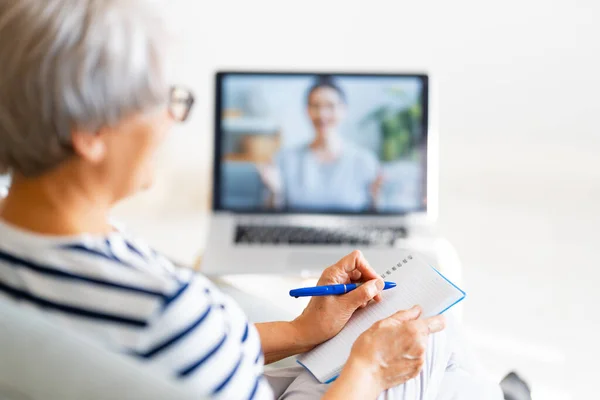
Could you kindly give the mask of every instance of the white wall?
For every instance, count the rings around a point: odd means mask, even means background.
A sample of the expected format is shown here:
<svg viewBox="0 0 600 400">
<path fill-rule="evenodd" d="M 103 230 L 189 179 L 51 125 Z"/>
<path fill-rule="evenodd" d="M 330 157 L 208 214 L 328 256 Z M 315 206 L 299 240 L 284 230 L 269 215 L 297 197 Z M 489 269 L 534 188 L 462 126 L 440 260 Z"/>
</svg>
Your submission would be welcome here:
<svg viewBox="0 0 600 400">
<path fill-rule="evenodd" d="M 595 131 L 596 113 L 600 108 L 597 96 L 600 86 L 599 26 L 594 24 L 594 16 L 600 12 L 600 3 L 592 1 L 518 1 L 490 2 L 461 0 L 412 2 L 384 0 L 362 1 L 307 0 L 302 2 L 223 0 L 216 1 L 170 0 L 169 11 L 177 23 L 179 36 L 183 38 L 178 61 L 176 80 L 193 87 L 199 99 L 193 121 L 174 136 L 170 143 L 178 163 L 192 167 L 200 184 L 206 181 L 202 171 L 211 154 L 213 71 L 219 68 L 378 70 L 388 71 L 421 70 L 429 71 L 437 81 L 442 157 L 447 161 L 461 150 L 460 157 L 463 162 L 478 161 L 488 158 L 480 151 L 467 151 L 474 145 L 499 141 L 518 153 L 530 142 L 540 140 L 585 148 L 599 139 Z M 443 170 L 443 177 L 453 172 Z"/>
<path fill-rule="evenodd" d="M 121 207 L 125 216 L 132 210 L 201 210 L 207 206 L 212 134 L 213 71 L 219 68 L 313 69 L 393 71 L 428 70 L 437 83 L 441 162 L 440 230 L 456 245 L 464 262 L 471 296 L 466 305 L 466 320 L 491 369 L 500 371 L 514 365 L 554 396 L 582 395 L 591 385 L 584 367 L 590 366 L 590 355 L 572 341 L 576 331 L 579 342 L 592 338 L 593 326 L 600 326 L 600 318 L 589 304 L 600 301 L 594 289 L 600 276 L 597 259 L 600 189 L 600 137 L 597 126 L 600 109 L 600 2 L 591 0 L 420 1 L 378 0 L 306 0 L 298 3 L 276 0 L 170 0 L 171 13 L 178 19 L 180 35 L 184 33 L 176 79 L 193 87 L 199 100 L 191 122 L 171 136 L 166 155 L 169 166 L 162 170 L 162 179 L 153 191 Z M 171 249 L 195 254 L 179 242 Z M 198 228 L 198 243 L 205 232 Z M 509 343 L 507 350 L 496 343 Z M 597 280 L 581 278 L 586 273 Z"/>
</svg>

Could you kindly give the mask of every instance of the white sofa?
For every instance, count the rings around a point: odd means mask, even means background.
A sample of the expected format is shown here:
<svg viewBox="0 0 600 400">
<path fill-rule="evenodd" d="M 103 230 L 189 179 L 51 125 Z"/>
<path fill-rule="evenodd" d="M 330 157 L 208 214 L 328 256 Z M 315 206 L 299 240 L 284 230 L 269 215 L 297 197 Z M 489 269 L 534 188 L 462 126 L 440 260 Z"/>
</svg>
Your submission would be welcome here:
<svg viewBox="0 0 600 400">
<path fill-rule="evenodd" d="M 12 302 L 1 299 L 0 304 L 0 400 L 84 400 L 129 399 L 133 400 L 198 399 L 194 393 L 187 393 L 173 381 L 154 373 L 145 365 L 131 358 L 110 352 L 100 347 L 84 337 L 57 327 L 39 312 L 21 307 Z"/>
</svg>

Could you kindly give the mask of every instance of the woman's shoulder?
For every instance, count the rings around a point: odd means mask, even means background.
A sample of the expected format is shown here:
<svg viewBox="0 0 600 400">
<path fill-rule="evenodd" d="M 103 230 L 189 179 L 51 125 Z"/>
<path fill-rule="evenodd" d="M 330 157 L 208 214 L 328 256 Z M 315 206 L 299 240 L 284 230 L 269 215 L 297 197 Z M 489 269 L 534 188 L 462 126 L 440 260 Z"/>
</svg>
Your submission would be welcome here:
<svg viewBox="0 0 600 400">
<path fill-rule="evenodd" d="M 138 240 L 133 240 L 119 232 L 107 235 L 48 236 L 28 232 L 0 221 L 0 234 L 3 238 L 0 248 L 0 256 L 19 271 L 23 270 L 35 275 L 60 277 L 64 282 L 93 284 L 94 287 L 138 287 L 140 294 L 143 290 L 159 294 L 169 294 L 177 285 L 180 275 L 169 261 Z"/>
</svg>

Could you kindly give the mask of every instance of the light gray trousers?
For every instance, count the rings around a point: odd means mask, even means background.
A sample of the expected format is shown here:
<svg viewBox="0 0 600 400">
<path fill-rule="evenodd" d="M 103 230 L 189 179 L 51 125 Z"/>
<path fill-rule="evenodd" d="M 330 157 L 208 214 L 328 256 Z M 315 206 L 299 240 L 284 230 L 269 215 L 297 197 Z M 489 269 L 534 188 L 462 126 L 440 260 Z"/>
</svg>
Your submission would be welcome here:
<svg viewBox="0 0 600 400">
<path fill-rule="evenodd" d="M 379 396 L 379 400 L 501 400 L 503 397 L 498 385 L 492 382 L 481 372 L 482 370 L 464 342 L 464 336 L 458 330 L 450 317 L 448 327 L 444 332 L 433 335 L 429 338 L 425 364 L 419 376 L 403 384 L 385 391 Z M 325 393 L 329 385 L 319 383 L 307 370 L 300 366 L 267 371 L 265 375 L 272 387 L 277 399 L 282 400 L 301 400 L 318 399 Z"/>
</svg>

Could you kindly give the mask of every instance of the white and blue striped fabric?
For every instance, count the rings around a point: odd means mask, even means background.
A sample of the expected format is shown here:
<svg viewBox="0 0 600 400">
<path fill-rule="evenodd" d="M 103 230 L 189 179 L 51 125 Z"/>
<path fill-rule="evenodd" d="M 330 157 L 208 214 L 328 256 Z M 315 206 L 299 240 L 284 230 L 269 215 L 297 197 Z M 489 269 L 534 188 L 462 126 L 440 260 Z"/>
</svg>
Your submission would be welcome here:
<svg viewBox="0 0 600 400">
<path fill-rule="evenodd" d="M 81 332 L 115 351 L 127 353 L 148 363 L 158 371 L 176 376 L 182 382 L 200 395 L 218 399 L 273 399 L 272 391 L 262 374 L 264 361 L 258 333 L 253 325 L 249 324 L 241 309 L 204 277 L 189 270 L 180 269 L 145 245 L 120 232 L 105 236 L 48 237 L 25 232 L 0 221 L 0 301 L 16 301 L 22 306 L 40 309 L 65 328 Z"/>
</svg>

